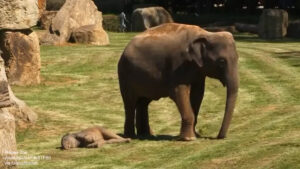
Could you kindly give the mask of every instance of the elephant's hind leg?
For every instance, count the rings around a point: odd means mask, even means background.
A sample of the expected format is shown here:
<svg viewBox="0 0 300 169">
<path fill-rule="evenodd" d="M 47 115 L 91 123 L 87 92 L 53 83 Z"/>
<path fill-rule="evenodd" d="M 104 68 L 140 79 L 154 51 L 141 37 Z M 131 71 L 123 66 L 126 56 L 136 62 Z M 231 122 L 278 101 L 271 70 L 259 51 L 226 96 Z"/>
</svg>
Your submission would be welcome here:
<svg viewBox="0 0 300 169">
<path fill-rule="evenodd" d="M 137 135 L 140 136 L 152 136 L 153 134 L 153 133 L 150 128 L 149 122 L 148 107 L 148 106 L 151 101 L 150 99 L 145 98 L 142 98 L 138 99 L 136 107 L 136 121 Z"/>
<path fill-rule="evenodd" d="M 137 102 L 136 97 L 133 92 L 131 92 L 126 88 L 125 88 L 121 85 L 120 85 L 122 97 L 123 99 L 125 111 L 125 117 L 124 132 L 124 136 L 127 137 L 133 138 L 136 137 L 135 130 L 135 114 L 136 100 Z"/>
</svg>

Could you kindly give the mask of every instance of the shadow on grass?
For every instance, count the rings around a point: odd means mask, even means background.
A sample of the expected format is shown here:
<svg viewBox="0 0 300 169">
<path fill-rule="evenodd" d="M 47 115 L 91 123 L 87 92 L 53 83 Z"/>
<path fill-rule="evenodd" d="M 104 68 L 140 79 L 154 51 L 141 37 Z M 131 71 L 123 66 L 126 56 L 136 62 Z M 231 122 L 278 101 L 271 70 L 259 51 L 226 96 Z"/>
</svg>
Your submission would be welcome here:
<svg viewBox="0 0 300 169">
<path fill-rule="evenodd" d="M 275 52 L 275 57 L 278 58 L 283 59 L 289 62 L 290 62 L 291 66 L 298 67 L 300 67 L 300 51 L 291 51 L 289 52 Z"/>
<path fill-rule="evenodd" d="M 131 139 L 135 139 L 142 140 L 155 141 L 184 141 L 179 139 L 181 138 L 179 136 L 165 135 L 156 135 L 154 136 L 138 136 L 134 138 Z M 203 136 L 198 136 L 197 139 L 201 139 L 216 140 L 221 140 L 223 139 L 219 139 L 215 137 Z M 124 135 L 120 134 L 118 134 L 119 136 L 124 137 Z"/>
<path fill-rule="evenodd" d="M 156 141 L 171 141 L 176 140 L 180 137 L 176 136 L 166 135 L 156 135 L 154 136 L 137 136 L 131 139 L 145 140 Z M 124 137 L 124 135 L 119 133 L 118 134 L 119 136 Z"/>
<path fill-rule="evenodd" d="M 286 147 L 300 147 L 300 144 L 298 143 L 281 143 L 283 144 L 279 144 L 279 146 Z"/>
</svg>

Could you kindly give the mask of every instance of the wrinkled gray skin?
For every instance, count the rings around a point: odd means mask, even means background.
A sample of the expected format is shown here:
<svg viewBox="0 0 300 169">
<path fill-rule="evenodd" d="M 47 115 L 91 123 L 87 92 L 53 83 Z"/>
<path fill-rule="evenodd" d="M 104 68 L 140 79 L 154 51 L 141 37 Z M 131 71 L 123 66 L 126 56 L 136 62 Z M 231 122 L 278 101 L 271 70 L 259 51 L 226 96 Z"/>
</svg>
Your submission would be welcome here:
<svg viewBox="0 0 300 169">
<path fill-rule="evenodd" d="M 125 49 L 118 63 L 118 70 L 120 89 L 124 104 L 125 112 L 124 136 L 129 137 L 135 137 L 135 122 L 136 121 L 137 136 L 148 136 L 153 134 L 149 126 L 148 113 L 148 105 L 153 100 L 157 100 L 162 97 L 170 97 L 176 104 L 181 115 L 182 121 L 180 133 L 181 140 L 187 141 L 194 140 L 196 135 L 195 129 L 198 114 L 204 93 L 205 85 L 205 78 L 208 77 L 219 79 L 222 84 L 227 87 L 227 95 L 224 118 L 217 138 L 225 138 L 228 129 L 234 109 L 238 91 L 239 80 L 238 75 L 238 56 L 233 37 L 229 32 L 210 33 L 197 26 L 169 23 L 148 30 L 138 35 L 131 40 Z"/>
</svg>

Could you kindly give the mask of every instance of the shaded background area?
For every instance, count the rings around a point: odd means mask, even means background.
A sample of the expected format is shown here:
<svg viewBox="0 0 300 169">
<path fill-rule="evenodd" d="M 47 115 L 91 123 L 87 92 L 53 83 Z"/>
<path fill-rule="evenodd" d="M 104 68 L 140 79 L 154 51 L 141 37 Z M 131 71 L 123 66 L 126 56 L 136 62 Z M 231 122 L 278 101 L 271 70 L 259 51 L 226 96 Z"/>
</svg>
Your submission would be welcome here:
<svg viewBox="0 0 300 169">
<path fill-rule="evenodd" d="M 245 13 L 243 12 L 251 13 L 255 13 L 259 9 L 266 8 L 278 8 L 288 10 L 291 12 L 299 14 L 300 4 L 300 0 L 93 0 L 99 9 L 105 13 L 120 13 L 122 10 L 128 13 L 132 12 L 135 8 L 139 7 L 156 6 L 154 5 L 162 6 L 170 12 L 175 14 L 178 13 L 195 14 L 223 12 L 230 13 Z"/>
<path fill-rule="evenodd" d="M 264 9 L 285 9 L 289 14 L 289 21 L 293 21 L 300 17 L 300 0 L 94 0 L 95 3 L 99 10 L 103 12 L 104 16 L 104 27 L 108 30 L 113 31 L 119 28 L 118 22 L 119 22 L 118 14 L 124 11 L 126 14 L 129 21 L 130 22 L 132 12 L 137 8 L 155 6 L 162 6 L 171 14 L 175 22 L 205 26 L 219 26 L 232 25 L 237 22 L 253 24 L 257 24 L 259 20 L 259 17 Z"/>
</svg>

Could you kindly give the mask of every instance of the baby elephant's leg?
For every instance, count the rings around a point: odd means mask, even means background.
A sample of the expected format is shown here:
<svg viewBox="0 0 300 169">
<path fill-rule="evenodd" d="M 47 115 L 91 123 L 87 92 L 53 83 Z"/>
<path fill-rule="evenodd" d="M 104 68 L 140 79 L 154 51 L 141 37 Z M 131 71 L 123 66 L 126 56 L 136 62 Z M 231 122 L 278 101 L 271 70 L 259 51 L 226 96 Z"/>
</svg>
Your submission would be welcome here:
<svg viewBox="0 0 300 169">
<path fill-rule="evenodd" d="M 105 140 L 116 139 L 125 139 L 121 137 L 111 131 L 106 129 L 102 127 L 99 127 L 99 129 L 101 132 Z"/>
<path fill-rule="evenodd" d="M 89 148 L 98 148 L 102 147 L 105 143 L 105 141 L 103 140 L 98 140 L 100 141 L 96 141 L 92 143 L 87 145 L 86 147 Z"/>
<path fill-rule="evenodd" d="M 105 143 L 109 144 L 116 143 L 130 142 L 131 139 L 129 138 L 119 138 L 117 139 L 113 139 L 105 140 Z"/>
</svg>

